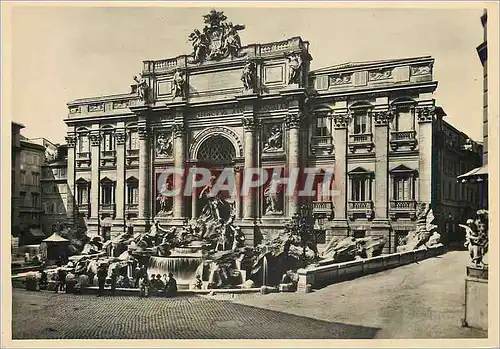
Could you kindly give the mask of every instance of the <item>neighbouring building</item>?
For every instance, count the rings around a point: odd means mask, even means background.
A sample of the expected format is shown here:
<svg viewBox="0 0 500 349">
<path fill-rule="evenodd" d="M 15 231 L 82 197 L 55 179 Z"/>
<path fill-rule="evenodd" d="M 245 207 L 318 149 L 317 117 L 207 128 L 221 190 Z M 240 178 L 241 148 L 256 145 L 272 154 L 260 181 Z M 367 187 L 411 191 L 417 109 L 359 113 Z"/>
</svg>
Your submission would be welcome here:
<svg viewBox="0 0 500 349">
<path fill-rule="evenodd" d="M 476 49 L 483 68 L 483 147 L 482 166 L 477 167 L 458 176 L 458 181 L 464 184 L 471 183 L 476 183 L 477 190 L 479 191 L 480 203 L 480 208 L 488 208 L 489 193 L 488 184 L 488 90 L 487 67 L 487 11 L 485 9 L 481 18 L 481 23 L 483 27 L 483 41 Z"/>
<path fill-rule="evenodd" d="M 44 212 L 42 218 L 42 228 L 45 233 L 59 232 L 68 227 L 67 222 L 67 145 L 56 145 L 56 149 L 54 152 L 47 154 L 45 163 L 42 167 L 41 185 L 42 191 L 42 208 Z"/>
<path fill-rule="evenodd" d="M 20 160 L 19 183 L 19 215 L 20 245 L 38 244 L 45 236 L 41 228 L 42 203 L 40 182 L 42 165 L 44 164 L 45 154 L 45 146 L 33 142 L 21 135 L 20 138 Z"/>
<path fill-rule="evenodd" d="M 20 231 L 19 208 L 20 184 L 21 160 L 21 130 L 25 126 L 16 122 L 12 122 L 11 127 L 11 179 L 12 183 L 11 190 L 11 235 L 14 240 L 13 247 L 19 243 Z"/>
<path fill-rule="evenodd" d="M 387 239 L 386 252 L 395 250 L 402 237 L 415 228 L 418 202 L 425 202 L 432 206 L 443 233 L 449 216 L 458 217 L 467 206 L 455 195 L 442 190 L 454 170 L 445 168 L 442 161 L 457 153 L 464 168 L 472 168 L 478 160 L 476 152 L 464 151 L 461 147 L 465 141 L 479 152 L 479 145 L 441 119 L 446 114 L 436 103 L 433 96 L 438 84 L 433 78 L 433 58 L 428 56 L 409 58 L 347 63 L 316 70 L 310 70 L 309 42 L 297 37 L 282 41 L 240 47 L 237 31 L 243 29 L 226 23 L 221 13 L 211 11 L 205 30 L 192 32 L 195 53 L 158 61 L 144 61 L 140 79 L 136 78 L 128 93 L 74 100 L 68 103 L 67 131 L 68 153 L 68 221 L 84 218 L 89 232 L 109 238 L 126 231 L 146 231 L 156 219 L 168 226 L 180 226 L 185 220 L 197 218 L 201 212 L 200 190 L 194 190 L 190 197 L 175 196 L 165 211 L 157 189 L 169 183 L 158 183 L 162 171 L 169 167 L 209 167 L 216 176 L 223 168 L 232 167 L 236 174 L 237 193 L 228 199 L 235 206 L 236 222 L 245 234 L 247 244 L 255 244 L 283 227 L 283 223 L 307 205 L 315 218 L 321 244 L 336 236 L 384 235 Z M 333 197 L 319 189 L 315 197 L 284 196 L 284 190 L 270 198 L 266 186 L 243 197 L 239 194 L 244 170 L 256 167 L 269 171 L 278 169 L 284 173 L 290 169 L 311 167 L 334 170 L 334 180 L 323 185 L 321 175 L 317 176 L 317 188 L 339 190 L 341 194 Z M 449 135 L 457 139 L 453 146 L 445 144 Z"/>
</svg>

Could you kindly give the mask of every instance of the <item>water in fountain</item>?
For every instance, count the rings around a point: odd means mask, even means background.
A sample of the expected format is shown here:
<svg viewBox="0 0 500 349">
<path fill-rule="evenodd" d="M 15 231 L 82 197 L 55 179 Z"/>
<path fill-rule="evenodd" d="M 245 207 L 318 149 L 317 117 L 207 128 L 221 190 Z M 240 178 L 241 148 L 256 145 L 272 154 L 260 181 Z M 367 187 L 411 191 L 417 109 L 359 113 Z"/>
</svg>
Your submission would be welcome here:
<svg viewBox="0 0 500 349">
<path fill-rule="evenodd" d="M 158 274 L 162 275 L 172 273 L 177 281 L 179 288 L 188 288 L 190 283 L 194 280 L 197 271 L 202 262 L 202 257 L 198 254 L 178 254 L 168 257 L 162 257 L 154 256 L 150 257 L 149 263 L 147 268 L 149 276 Z"/>
</svg>

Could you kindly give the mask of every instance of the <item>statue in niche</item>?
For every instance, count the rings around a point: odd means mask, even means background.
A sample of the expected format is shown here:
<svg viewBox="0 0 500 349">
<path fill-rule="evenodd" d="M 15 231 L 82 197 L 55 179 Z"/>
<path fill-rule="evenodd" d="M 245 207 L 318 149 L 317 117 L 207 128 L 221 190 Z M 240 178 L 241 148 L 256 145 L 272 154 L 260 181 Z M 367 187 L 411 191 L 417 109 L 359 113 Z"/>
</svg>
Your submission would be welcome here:
<svg viewBox="0 0 500 349">
<path fill-rule="evenodd" d="M 274 151 L 282 149 L 282 129 L 280 125 L 274 125 L 271 129 L 270 133 L 267 140 L 264 145 L 263 150 L 265 152 L 270 151 Z"/>
<path fill-rule="evenodd" d="M 157 140 L 156 149 L 156 156 L 159 157 L 167 157 L 172 156 L 173 150 L 173 134 L 169 135 L 168 137 L 166 133 L 160 133 L 158 136 Z"/>
<path fill-rule="evenodd" d="M 140 100 L 145 102 L 147 103 L 149 99 L 149 87 L 147 79 L 141 76 L 140 80 L 135 76 L 134 75 L 134 79 L 137 84 L 137 92 Z"/>
<path fill-rule="evenodd" d="M 158 196 L 157 195 L 157 200 L 160 206 L 160 214 L 168 215 L 172 215 L 173 201 L 173 197 L 169 194 L 172 190 L 173 186 L 172 179 L 170 176 L 165 182 L 162 187 Z"/>
<path fill-rule="evenodd" d="M 274 173 L 268 185 L 264 190 L 264 194 L 266 206 L 265 213 L 267 215 L 278 214 L 282 214 L 282 210 L 279 210 L 280 202 L 280 197 L 281 192 L 280 188 L 280 184 L 276 174 Z"/>
<path fill-rule="evenodd" d="M 289 53 L 284 53 L 287 58 L 289 62 L 289 75 L 288 84 L 299 84 L 300 82 L 300 72 L 302 64 L 302 59 L 299 54 L 297 54 L 293 52 Z"/>
<path fill-rule="evenodd" d="M 184 73 L 178 68 L 177 68 L 173 77 L 172 91 L 173 93 L 174 98 L 178 97 L 185 98 L 185 87 L 186 81 L 184 75 Z"/>
<path fill-rule="evenodd" d="M 203 34 L 197 29 L 196 29 L 189 35 L 188 40 L 192 41 L 193 51 L 193 57 L 194 59 L 192 63 L 196 63 L 201 62 L 204 60 L 207 50 L 208 46 L 208 40 L 205 34 L 203 32 Z"/>
<path fill-rule="evenodd" d="M 256 68 L 254 62 L 250 61 L 247 61 L 244 66 L 241 78 L 241 80 L 243 83 L 245 90 L 252 91 L 254 91 L 256 87 Z"/>
</svg>

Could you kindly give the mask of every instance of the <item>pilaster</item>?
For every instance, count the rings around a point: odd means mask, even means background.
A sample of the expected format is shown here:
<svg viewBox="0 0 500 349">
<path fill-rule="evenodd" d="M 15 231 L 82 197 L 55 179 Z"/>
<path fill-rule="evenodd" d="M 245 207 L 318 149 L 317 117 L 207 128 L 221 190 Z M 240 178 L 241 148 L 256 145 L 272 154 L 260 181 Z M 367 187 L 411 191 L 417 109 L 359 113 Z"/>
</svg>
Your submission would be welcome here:
<svg viewBox="0 0 500 349">
<path fill-rule="evenodd" d="M 417 107 L 417 113 L 419 128 L 419 172 L 419 188 L 417 201 L 431 203 L 432 177 L 432 131 L 433 133 L 432 126 L 436 111 L 433 105 L 429 106 Z"/>
<path fill-rule="evenodd" d="M 117 160 L 116 169 L 116 202 L 115 200 L 116 208 L 116 221 L 123 221 L 124 217 L 125 207 L 125 145 L 126 137 L 124 129 L 120 127 L 115 133 L 116 155 L 116 162 Z M 119 125 L 122 127 L 125 125 Z"/>
<path fill-rule="evenodd" d="M 145 230 L 149 224 L 149 184 L 149 172 L 150 144 L 149 139 L 151 135 L 149 127 L 145 122 L 141 122 L 138 126 L 139 146 L 139 181 L 138 196 L 139 194 L 138 203 L 138 217 L 137 224 Z"/>
<path fill-rule="evenodd" d="M 347 219 L 347 202 L 348 198 L 347 185 L 347 134 L 348 116 L 347 109 L 338 109 L 333 116 L 334 126 L 334 140 L 335 158 L 334 179 L 335 183 L 334 188 L 339 194 L 334 198 L 334 219 L 332 223 L 332 235 L 342 235 L 347 236 L 348 230 L 349 229 Z"/>
<path fill-rule="evenodd" d="M 66 140 L 68 148 L 67 163 L 67 218 L 69 226 L 73 226 L 75 222 L 75 207 L 76 203 L 75 196 L 75 158 L 76 136 L 74 133 L 68 133 L 68 136 L 66 136 Z"/>
<path fill-rule="evenodd" d="M 101 139 L 100 135 L 99 130 L 94 128 L 89 136 L 91 149 L 91 188 L 90 192 L 91 212 L 90 219 L 93 224 L 98 224 L 99 218 L 99 194 L 100 190 L 99 171 L 100 141 Z"/>
</svg>

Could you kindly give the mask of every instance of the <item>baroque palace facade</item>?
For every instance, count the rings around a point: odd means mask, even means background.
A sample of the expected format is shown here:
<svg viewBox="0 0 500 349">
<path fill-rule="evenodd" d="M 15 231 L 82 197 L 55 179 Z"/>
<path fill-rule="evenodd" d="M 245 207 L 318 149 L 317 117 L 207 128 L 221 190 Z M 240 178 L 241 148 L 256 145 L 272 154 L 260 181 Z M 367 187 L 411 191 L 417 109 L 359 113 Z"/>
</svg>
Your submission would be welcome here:
<svg viewBox="0 0 500 349">
<path fill-rule="evenodd" d="M 68 218 L 72 221 L 84 219 L 89 231 L 109 238 L 125 231 L 146 231 L 157 218 L 166 226 L 178 226 L 201 213 L 200 190 L 194 190 L 192 197 L 176 196 L 164 207 L 157 191 L 160 172 L 169 167 L 208 167 L 215 173 L 229 166 L 235 168 L 237 189 L 241 186 L 242 170 L 256 167 L 268 170 L 312 167 L 335 170 L 332 187 L 341 193 L 331 198 L 318 189 L 315 197 L 284 196 L 281 191 L 275 200 L 267 200 L 265 187 L 251 191 L 245 198 L 237 194 L 232 197 L 237 223 L 245 234 L 247 245 L 257 243 L 274 231 L 282 229 L 284 222 L 307 205 L 316 219 L 316 228 L 324 233 L 321 243 L 336 235 L 383 235 L 387 237 L 386 252 L 394 251 L 400 238 L 415 227 L 418 202 L 430 203 L 439 219 L 438 204 L 442 190 L 436 190 L 440 168 L 436 148 L 446 146 L 435 136 L 445 114 L 432 97 L 438 85 L 433 79 L 433 57 L 424 57 L 344 64 L 312 71 L 310 65 L 309 43 L 298 37 L 278 42 L 241 46 L 238 32 L 245 28 L 228 24 L 223 13 L 213 11 L 205 17 L 205 28 L 190 35 L 195 53 L 157 61 L 144 61 L 141 75 L 131 87 L 131 93 L 75 100 L 68 103 L 69 113 L 65 121 L 68 127 Z M 464 152 L 462 168 L 470 169 L 478 165 L 477 152 Z M 470 142 L 463 133 L 457 137 L 457 151 L 462 152 L 460 142 Z"/>
</svg>

